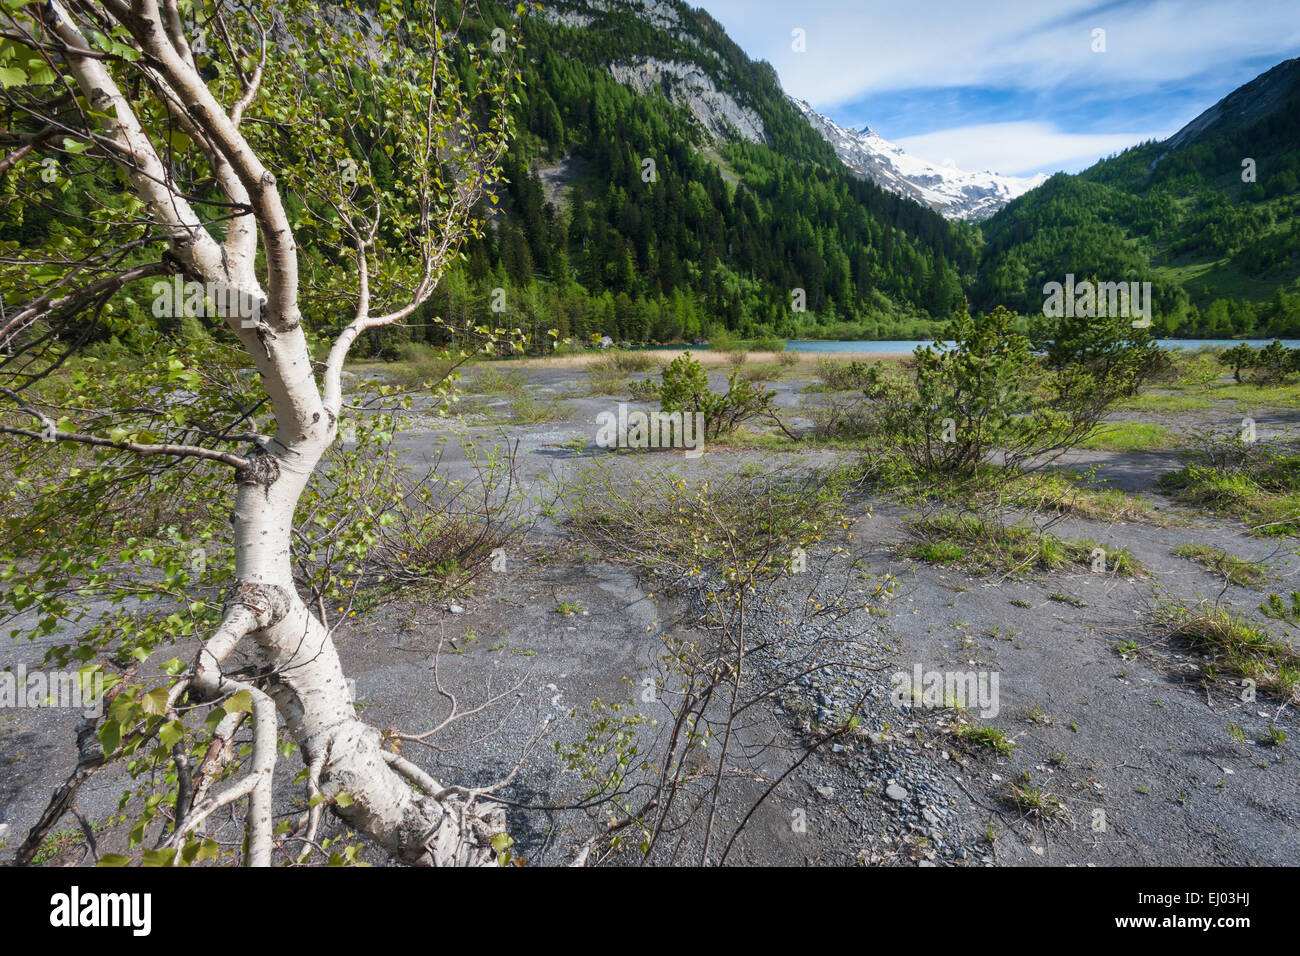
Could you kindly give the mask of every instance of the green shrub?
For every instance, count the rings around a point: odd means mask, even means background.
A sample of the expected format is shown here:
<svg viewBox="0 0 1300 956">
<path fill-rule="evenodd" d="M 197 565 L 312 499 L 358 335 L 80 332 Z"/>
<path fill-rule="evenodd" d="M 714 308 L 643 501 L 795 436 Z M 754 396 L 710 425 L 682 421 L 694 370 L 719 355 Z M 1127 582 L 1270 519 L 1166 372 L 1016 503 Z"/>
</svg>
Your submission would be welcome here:
<svg viewBox="0 0 1300 956">
<path fill-rule="evenodd" d="M 751 351 L 768 351 L 778 353 L 784 353 L 787 344 L 785 340 L 774 336 L 762 336 L 749 340 L 748 345 Z"/>
<path fill-rule="evenodd" d="M 1257 363 L 1259 352 L 1249 344 L 1243 343 L 1226 350 L 1219 355 L 1219 362 L 1225 366 L 1232 369 L 1234 380 L 1240 384 L 1242 369 L 1250 369 Z"/>
<path fill-rule="evenodd" d="M 728 352 L 733 351 L 739 348 L 740 342 L 736 335 L 722 325 L 714 325 L 709 328 L 706 335 L 710 350 Z"/>
<path fill-rule="evenodd" d="M 1253 381 L 1263 384 L 1275 384 L 1283 381 L 1300 371 L 1300 349 L 1290 349 L 1279 340 L 1275 340 L 1258 351 L 1252 365 L 1254 370 Z"/>
<path fill-rule="evenodd" d="M 593 395 L 617 395 L 630 388 L 632 384 L 627 374 L 612 366 L 601 363 L 593 363 L 587 368 L 588 380 L 586 393 Z"/>
<path fill-rule="evenodd" d="M 712 392 L 709 387 L 707 374 L 697 360 L 687 352 L 672 361 L 662 374 L 662 383 L 659 390 L 662 409 L 667 412 L 704 413 L 706 438 L 713 439 L 730 432 L 743 423 L 758 417 L 773 416 L 772 406 L 775 396 L 762 385 L 753 383 L 741 377 L 737 369 L 729 374 L 727 392 L 720 394 Z"/>
<path fill-rule="evenodd" d="M 630 382 L 628 388 L 632 400 L 641 401 L 659 401 L 661 393 L 660 383 L 651 378 Z"/>
<path fill-rule="evenodd" d="M 1204 390 L 1216 386 L 1219 382 L 1222 375 L 1221 363 L 1217 355 L 1211 354 L 1197 353 L 1185 358 L 1176 364 L 1174 384 L 1178 387 Z"/>
<path fill-rule="evenodd" d="M 972 475 L 993 449 L 1019 443 L 1027 425 L 1022 416 L 1034 406 L 1035 386 L 1040 377 L 1027 337 L 1014 331 L 1015 314 L 1001 307 L 986 316 L 972 317 L 962 311 L 955 319 L 949 336 L 956 342 L 952 349 L 927 345 L 917 349 L 914 378 L 915 396 L 893 407 L 898 448 L 906 462 L 919 473 L 937 475 Z"/>
<path fill-rule="evenodd" d="M 703 396 L 709 393 L 708 377 L 700 363 L 687 351 L 673 360 L 661 374 L 660 398 L 664 409 L 670 411 L 681 410 L 694 411 L 700 408 L 703 402 Z"/>
<path fill-rule="evenodd" d="M 1107 390 L 1123 395 L 1136 394 L 1143 382 L 1161 370 L 1171 368 L 1169 357 L 1157 347 L 1149 329 L 1134 327 L 1128 316 L 1076 316 L 1057 319 L 1040 317 L 1033 326 L 1030 336 L 1031 348 L 1044 354 L 1046 368 L 1058 370 L 1075 369 L 1086 373 Z"/>
<path fill-rule="evenodd" d="M 475 392 L 483 395 L 498 394 L 507 394 L 517 397 L 525 391 L 525 384 L 522 376 L 516 371 L 504 372 L 490 364 L 480 368 L 468 386 Z"/>
<path fill-rule="evenodd" d="M 510 422 L 520 424 L 539 424 L 561 420 L 569 413 L 569 406 L 557 398 L 549 397 L 540 400 L 526 390 L 515 398 L 511 408 Z"/>
<path fill-rule="evenodd" d="M 837 391 L 863 389 L 875 383 L 879 376 L 878 366 L 863 361 L 851 360 L 847 362 L 824 356 L 817 359 L 817 374 L 819 378 L 828 389 Z"/>
<path fill-rule="evenodd" d="M 1040 466 L 1087 438 L 1108 409 L 1142 379 L 1142 354 L 1124 356 L 1122 348 L 1107 350 L 1104 341 L 1083 335 L 1068 350 L 1077 360 L 1058 365 L 1049 357 L 1040 362 L 1034 355 L 1029 338 L 1016 331 L 1017 316 L 1001 306 L 988 314 L 973 317 L 959 309 L 947 333 L 954 346 L 930 345 L 917 348 L 910 387 L 900 390 L 877 372 L 864 392 L 878 403 L 883 433 L 890 437 L 881 460 L 891 474 L 923 480 L 970 479 L 982 474 L 992 478 L 1009 478 L 1021 470 Z M 995 454 L 1004 467 L 997 471 L 980 470 Z M 1122 336 L 1124 331 L 1108 325 L 1113 335 Z"/>
<path fill-rule="evenodd" d="M 743 372 L 744 377 L 751 381 L 773 381 L 779 378 L 782 370 L 780 365 L 773 363 L 748 365 Z"/>
</svg>

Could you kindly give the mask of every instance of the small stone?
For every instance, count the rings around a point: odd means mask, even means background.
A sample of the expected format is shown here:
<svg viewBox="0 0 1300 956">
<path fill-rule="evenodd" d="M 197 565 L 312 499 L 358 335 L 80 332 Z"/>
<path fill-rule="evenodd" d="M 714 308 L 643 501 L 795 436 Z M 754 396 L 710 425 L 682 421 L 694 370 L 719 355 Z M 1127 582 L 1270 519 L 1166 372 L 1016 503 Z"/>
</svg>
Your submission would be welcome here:
<svg viewBox="0 0 1300 956">
<path fill-rule="evenodd" d="M 835 791 L 833 787 L 828 785 L 824 786 L 816 787 L 818 793 L 823 797 L 828 799 L 834 796 Z"/>
<path fill-rule="evenodd" d="M 464 608 L 458 605 L 454 604 L 448 604 L 448 611 L 453 614 L 460 614 L 464 613 Z"/>
<path fill-rule="evenodd" d="M 885 794 L 891 799 L 897 801 L 903 801 L 907 799 L 909 795 L 907 790 L 900 785 L 891 783 L 886 789 Z"/>
</svg>

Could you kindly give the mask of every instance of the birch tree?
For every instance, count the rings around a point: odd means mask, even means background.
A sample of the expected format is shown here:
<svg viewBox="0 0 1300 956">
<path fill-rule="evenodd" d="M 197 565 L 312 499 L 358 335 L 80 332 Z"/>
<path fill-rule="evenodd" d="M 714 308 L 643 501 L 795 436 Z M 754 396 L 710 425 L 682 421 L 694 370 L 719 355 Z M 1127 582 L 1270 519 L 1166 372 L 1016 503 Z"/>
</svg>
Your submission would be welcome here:
<svg viewBox="0 0 1300 956">
<path fill-rule="evenodd" d="M 294 558 L 303 545 L 302 503 L 345 422 L 344 365 L 358 338 L 416 315 L 480 221 L 508 141 L 518 33 L 488 21 L 473 4 L 381 0 L 373 7 L 294 0 L 273 5 L 229 0 L 1 0 L 0 97 L 5 240 L 0 248 L 0 424 L 13 474 L 5 516 L 15 564 L 5 574 L 3 602 L 29 637 L 78 624 L 76 641 L 55 646 L 52 661 L 112 675 L 105 715 L 82 726 L 79 769 L 51 802 L 46 821 L 74 808 L 77 784 L 100 765 L 120 759 L 159 782 L 136 823 L 147 862 L 193 863 L 222 852 L 206 834 L 218 815 L 246 812 L 246 863 L 304 859 L 327 807 L 404 864 L 491 864 L 503 843 L 504 813 L 477 791 L 436 779 L 401 756 L 355 712 L 321 593 L 311 605 L 295 585 Z M 281 752 L 301 751 L 305 805 L 301 818 L 273 825 L 272 776 Z M 192 293 L 221 328 L 200 345 L 177 334 L 172 307 Z M 174 553 L 140 531 L 184 504 L 186 548 Z M 216 603 L 200 596 L 194 552 L 227 569 Z M 184 637 L 203 640 L 197 657 L 156 667 L 159 648 Z M 114 364 L 96 350 L 115 337 L 145 345 L 132 362 Z M 84 602 L 97 596 L 113 610 L 88 618 Z M 231 668 L 236 650 L 258 661 L 250 671 Z"/>
</svg>

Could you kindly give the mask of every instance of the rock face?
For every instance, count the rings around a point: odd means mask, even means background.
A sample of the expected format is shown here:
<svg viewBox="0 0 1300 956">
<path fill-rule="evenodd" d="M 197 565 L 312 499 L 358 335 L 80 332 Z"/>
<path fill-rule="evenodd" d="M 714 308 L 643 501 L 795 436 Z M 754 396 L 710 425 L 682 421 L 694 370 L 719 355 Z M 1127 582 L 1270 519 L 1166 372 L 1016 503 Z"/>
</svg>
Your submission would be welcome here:
<svg viewBox="0 0 1300 956">
<path fill-rule="evenodd" d="M 611 75 L 643 94 L 655 88 L 659 88 L 673 104 L 687 107 L 710 136 L 719 140 L 735 136 L 757 143 L 767 142 L 763 121 L 754 110 L 740 105 L 731 95 L 718 89 L 712 78 L 697 64 L 646 58 L 632 63 L 615 63 L 610 66 Z"/>
<path fill-rule="evenodd" d="M 754 109 L 740 104 L 733 92 L 728 92 L 725 77 L 719 80 L 714 77 L 725 69 L 715 53 L 702 48 L 688 7 L 670 0 L 545 0 L 539 14 L 549 22 L 577 29 L 615 29 L 629 17 L 640 20 L 664 35 L 665 40 L 679 45 L 675 58 L 653 57 L 624 58 L 609 64 L 610 74 L 642 95 L 657 89 L 674 105 L 687 107 L 704 130 L 715 142 L 737 137 L 756 143 L 767 143 L 764 121 Z"/>
<path fill-rule="evenodd" d="M 827 140 L 844 163 L 859 176 L 872 180 L 883 188 L 908 197 L 929 206 L 947 218 L 978 219 L 989 217 L 1013 199 L 1046 181 L 1047 177 L 1041 174 L 1032 178 L 1002 176 L 989 171 L 970 173 L 948 166 L 939 166 L 911 156 L 867 127 L 860 130 L 847 130 L 815 111 L 806 101 L 790 98 L 813 128 Z"/>
<path fill-rule="evenodd" d="M 1163 143 L 1162 159 L 1171 152 L 1192 144 L 1205 134 L 1249 124 L 1275 110 L 1300 87 L 1300 57 L 1284 61 L 1231 93 L 1203 112 Z"/>
<path fill-rule="evenodd" d="M 592 15 L 578 10 L 557 9 L 553 7 L 544 7 L 539 14 L 542 18 L 552 23 L 573 28 L 582 28 L 590 25 L 594 19 Z"/>
<path fill-rule="evenodd" d="M 543 0 L 539 15 L 549 22 L 576 30 L 619 31 L 633 18 L 652 27 L 662 39 L 653 56 L 625 48 L 607 63 L 612 76 L 642 95 L 659 90 L 673 105 L 687 108 L 713 143 L 736 139 L 761 144 L 770 143 L 762 113 L 751 106 L 743 84 L 732 82 L 726 52 L 714 44 L 710 31 L 721 29 L 704 14 L 674 0 Z M 1013 199 L 1046 180 L 1045 176 L 1024 179 L 987 172 L 971 173 L 913 158 L 866 127 L 859 131 L 845 130 L 815 111 L 805 102 L 790 98 L 813 128 L 828 141 L 851 172 L 929 207 L 949 218 L 976 219 L 990 216 Z"/>
<path fill-rule="evenodd" d="M 625 12 L 635 16 L 660 29 L 674 30 L 681 26 L 678 10 L 666 0 L 546 0 L 538 14 L 550 22 L 572 27 L 584 27 L 590 25 L 599 13 L 612 13 Z"/>
</svg>

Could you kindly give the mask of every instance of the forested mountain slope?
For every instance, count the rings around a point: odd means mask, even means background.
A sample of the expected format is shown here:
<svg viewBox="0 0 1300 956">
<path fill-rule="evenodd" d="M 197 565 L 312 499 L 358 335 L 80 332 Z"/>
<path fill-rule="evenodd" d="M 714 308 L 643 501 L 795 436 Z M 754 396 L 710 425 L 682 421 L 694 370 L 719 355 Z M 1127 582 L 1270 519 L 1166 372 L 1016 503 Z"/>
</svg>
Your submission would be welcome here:
<svg viewBox="0 0 1300 956">
<path fill-rule="evenodd" d="M 504 163 L 508 183 L 480 211 L 491 223 L 409 326 L 375 332 L 369 348 L 390 353 L 408 339 L 440 342 L 447 332 L 434 318 L 543 332 L 554 327 L 562 339 L 605 335 L 627 342 L 695 341 L 719 325 L 747 337 L 910 338 L 937 333 L 966 297 L 977 310 L 1004 304 L 1028 315 L 1042 310 L 1044 284 L 1066 276 L 1153 282 L 1157 329 L 1168 334 L 1300 334 L 1300 215 L 1300 60 L 1287 61 L 1228 96 L 1164 143 L 1143 143 L 1076 176 L 1058 174 L 981 223 L 956 222 L 854 174 L 784 92 L 771 65 L 751 60 L 707 13 L 675 0 L 546 0 L 520 17 L 515 4 L 484 3 L 468 32 L 478 44 L 494 44 L 518 25 L 523 43 L 513 145 Z M 46 245 L 51 225 L 100 207 L 113 184 L 75 175 L 50 186 L 13 182 L 10 172 L 5 197 L 25 196 L 0 210 L 0 243 Z M 358 158 L 369 157 L 379 186 L 403 176 L 384 160 L 385 130 L 377 124 L 348 146 Z M 308 259 L 346 268 L 337 248 L 315 228 L 300 233 Z M 365 14 L 340 6 L 340 29 L 370 29 Z M 308 204 L 288 195 L 296 226 L 313 224 Z M 182 136 L 172 161 L 188 162 Z"/>
<path fill-rule="evenodd" d="M 747 335 L 913 335 L 932 330 L 931 316 L 944 316 L 959 305 L 977 260 L 977 232 L 853 176 L 787 99 L 771 66 L 751 61 L 708 14 L 675 2 L 552 2 L 524 19 L 527 54 L 519 114 L 523 133 L 509 156 L 505 214 L 491 234 L 468 250 L 468 263 L 447 281 L 436 305 L 451 314 L 480 314 L 498 287 L 526 327 L 534 321 L 568 335 L 604 333 L 629 341 L 695 339 L 714 321 Z"/>
<path fill-rule="evenodd" d="M 1154 286 L 1157 328 L 1167 333 L 1224 336 L 1245 334 L 1300 335 L 1300 161 L 1300 60 L 1287 60 L 1224 98 L 1165 142 L 1147 142 L 1100 162 L 1076 176 L 1061 174 L 1010 204 L 982 225 L 986 242 L 972 304 L 985 309 L 1001 303 L 1028 313 L 1041 309 L 1043 284 L 1072 273 L 1081 278 L 1094 274 L 1104 281 L 1150 280 Z"/>
</svg>

